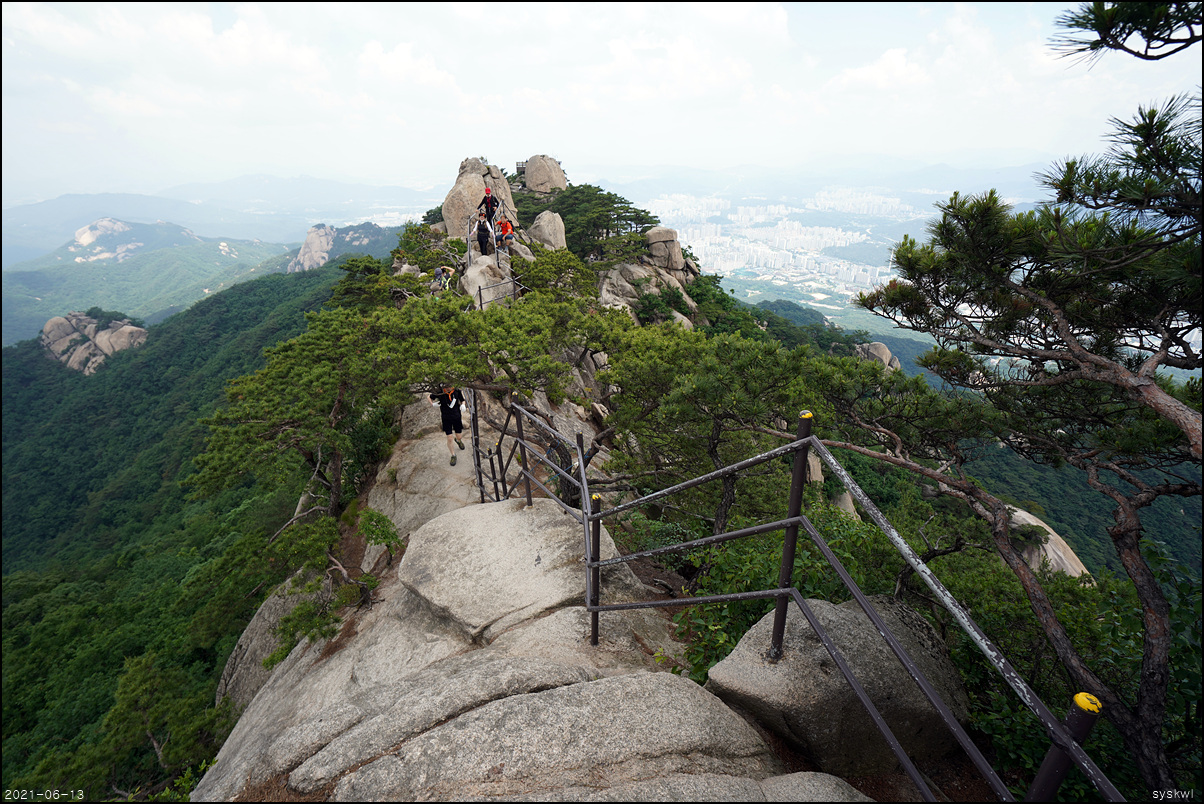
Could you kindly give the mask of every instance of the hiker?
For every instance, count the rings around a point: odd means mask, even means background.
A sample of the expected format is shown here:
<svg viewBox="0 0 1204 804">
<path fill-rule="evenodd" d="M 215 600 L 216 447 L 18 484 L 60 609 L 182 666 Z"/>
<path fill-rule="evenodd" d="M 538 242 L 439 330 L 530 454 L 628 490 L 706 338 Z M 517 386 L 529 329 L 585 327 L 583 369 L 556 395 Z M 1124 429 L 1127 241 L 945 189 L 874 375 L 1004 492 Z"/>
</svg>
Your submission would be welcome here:
<svg viewBox="0 0 1204 804">
<path fill-rule="evenodd" d="M 489 223 L 492 225 L 495 212 L 497 210 L 499 203 L 498 199 L 493 196 L 490 188 L 486 187 L 484 196 L 482 200 L 478 205 L 477 210 L 483 210 Z"/>
<path fill-rule="evenodd" d="M 429 287 L 432 295 L 436 295 L 453 287 L 455 280 L 455 268 L 448 266 L 439 266 L 435 271 L 434 278 Z"/>
<path fill-rule="evenodd" d="M 477 220 L 474 225 L 473 233 L 475 233 L 481 255 L 488 256 L 488 248 L 491 237 L 491 226 L 486 217 L 485 212 L 480 212 Z"/>
<path fill-rule="evenodd" d="M 515 240 L 514 230 L 506 215 L 502 214 L 496 227 L 495 239 L 497 248 L 509 253 L 509 247 Z"/>
<path fill-rule="evenodd" d="M 455 466 L 457 462 L 453 441 L 460 450 L 464 450 L 465 446 L 459 435 L 463 429 L 461 413 L 465 406 L 464 398 L 460 390 L 450 385 L 444 385 L 439 394 L 430 394 L 431 405 L 439 407 L 440 411 L 442 428 L 447 437 L 447 444 L 450 455 L 450 465 Z"/>
</svg>

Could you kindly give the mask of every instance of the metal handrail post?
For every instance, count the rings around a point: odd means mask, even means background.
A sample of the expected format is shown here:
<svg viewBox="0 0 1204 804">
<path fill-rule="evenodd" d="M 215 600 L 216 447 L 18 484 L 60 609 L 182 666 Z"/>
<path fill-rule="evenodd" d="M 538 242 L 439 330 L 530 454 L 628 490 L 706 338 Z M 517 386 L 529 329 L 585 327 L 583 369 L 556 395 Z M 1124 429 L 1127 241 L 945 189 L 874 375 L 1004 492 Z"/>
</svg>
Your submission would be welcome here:
<svg viewBox="0 0 1204 804">
<path fill-rule="evenodd" d="M 525 482 L 527 505 L 529 507 L 533 506 L 530 477 L 527 461 L 525 440 L 523 433 L 522 416 L 516 416 L 515 420 L 518 432 L 518 444 L 520 452 L 520 461 Z"/>
<path fill-rule="evenodd" d="M 599 614 L 598 607 L 600 603 L 600 567 L 595 565 L 586 569 L 589 574 L 587 607 L 591 614 L 591 645 L 596 647 L 599 643 Z M 590 523 L 590 553 L 596 558 L 599 553 L 601 521 L 596 519 Z"/>
<path fill-rule="evenodd" d="M 787 518 L 794 519 L 800 515 L 803 490 L 806 479 L 809 442 L 805 442 L 794 452 Z M 791 586 L 797 544 L 798 526 L 797 521 L 786 527 L 780 566 L 778 588 L 786 588 Z M 786 595 L 777 597 L 768 661 L 776 662 L 782 658 L 784 632 L 790 598 Z M 813 417 L 809 409 L 800 412 L 796 441 L 802 441 L 811 435 Z"/>
<path fill-rule="evenodd" d="M 600 520 L 590 521 L 593 501 L 589 492 L 586 474 L 584 438 L 579 432 L 576 436 L 577 467 L 580 479 L 580 492 L 584 527 L 588 539 L 586 556 L 587 564 L 587 608 L 591 613 L 591 646 L 597 646 L 599 638 L 599 615 L 596 608 L 600 600 L 600 569 L 596 563 L 600 556 L 600 536 L 601 524 Z"/>
<path fill-rule="evenodd" d="M 1028 802 L 1045 801 L 1053 801 L 1072 763 L 1071 757 L 1063 750 L 1052 744 L 1024 800 Z M 1079 693 L 1074 696 L 1071 709 L 1062 725 L 1075 741 L 1081 745 L 1089 734 L 1098 719 L 1102 707 L 1098 699 L 1087 693 Z"/>
<path fill-rule="evenodd" d="M 491 477 L 493 485 L 495 501 L 501 501 L 503 498 L 498 486 L 498 472 L 494 460 L 495 450 L 501 445 L 495 445 L 495 448 L 489 450 L 487 454 L 489 459 Z M 504 476 L 502 479 L 504 488 Z M 500 461 L 500 452 L 498 457 Z"/>
<path fill-rule="evenodd" d="M 479 431 L 477 397 L 474 389 L 469 388 L 469 393 L 472 400 L 471 425 L 471 435 L 473 447 L 474 468 L 476 475 L 481 504 L 485 503 L 485 497 L 479 448 Z"/>
</svg>

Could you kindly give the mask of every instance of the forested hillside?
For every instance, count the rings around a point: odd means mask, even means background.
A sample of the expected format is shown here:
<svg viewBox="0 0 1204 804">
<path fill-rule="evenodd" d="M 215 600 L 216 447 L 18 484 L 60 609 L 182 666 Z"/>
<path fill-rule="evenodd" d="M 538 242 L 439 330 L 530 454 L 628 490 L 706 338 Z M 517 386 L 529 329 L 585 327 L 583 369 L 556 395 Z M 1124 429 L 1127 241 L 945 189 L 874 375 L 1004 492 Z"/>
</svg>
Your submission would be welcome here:
<svg viewBox="0 0 1204 804">
<path fill-rule="evenodd" d="M 103 370 L 88 378 L 46 358 L 33 340 L 3 350 L 4 783 L 11 790 L 19 779 L 47 778 L 43 769 L 52 769 L 91 799 L 149 793 L 153 780 L 170 778 L 213 755 L 229 727 L 228 712 L 213 709 L 214 687 L 228 654 L 265 591 L 281 579 L 281 570 L 245 558 L 259 552 L 264 531 L 287 518 L 296 502 L 295 488 L 246 484 L 210 501 L 188 502 L 179 483 L 203 444 L 204 430 L 196 421 L 222 397 L 226 381 L 261 367 L 263 348 L 304 330 L 304 313 L 321 306 L 341 272 L 330 269 L 299 275 L 275 275 L 235 286 L 152 328 L 145 347 L 112 356 Z"/>
</svg>

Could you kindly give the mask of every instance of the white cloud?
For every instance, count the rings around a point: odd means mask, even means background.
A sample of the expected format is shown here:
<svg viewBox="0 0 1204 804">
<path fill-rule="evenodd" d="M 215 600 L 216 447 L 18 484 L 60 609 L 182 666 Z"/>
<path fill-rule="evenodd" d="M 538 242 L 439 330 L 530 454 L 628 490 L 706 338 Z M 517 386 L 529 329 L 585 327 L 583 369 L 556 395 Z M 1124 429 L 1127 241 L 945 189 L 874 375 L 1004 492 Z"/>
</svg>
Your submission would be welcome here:
<svg viewBox="0 0 1204 804">
<path fill-rule="evenodd" d="M 887 91 L 896 91 L 902 87 L 927 84 L 932 80 L 927 69 L 913 59 L 909 59 L 907 48 L 895 48 L 887 51 L 871 64 L 842 71 L 830 84 L 828 88 L 832 92 Z"/>
<path fill-rule="evenodd" d="M 158 185 L 213 176 L 213 166 L 239 172 L 316 172 L 315 163 L 343 175 L 384 182 L 449 180 L 462 157 L 483 152 L 504 164 L 540 152 L 597 164 L 793 165 L 838 153 L 936 157 L 971 143 L 983 149 L 1014 147 L 1064 154 L 1095 149 L 1109 116 L 1128 116 L 1138 104 L 1197 86 L 1198 57 L 1151 65 L 1111 54 L 1092 68 L 1053 59 L 1046 43 L 1062 4 L 455 4 L 262 4 L 87 4 L 64 6 L 4 3 L 4 182 L 36 185 L 39 167 L 58 159 L 76 164 L 111 164 L 110 173 Z M 81 118 L 90 137 L 69 137 Z M 40 142 L 36 131 L 56 132 Z"/>
</svg>

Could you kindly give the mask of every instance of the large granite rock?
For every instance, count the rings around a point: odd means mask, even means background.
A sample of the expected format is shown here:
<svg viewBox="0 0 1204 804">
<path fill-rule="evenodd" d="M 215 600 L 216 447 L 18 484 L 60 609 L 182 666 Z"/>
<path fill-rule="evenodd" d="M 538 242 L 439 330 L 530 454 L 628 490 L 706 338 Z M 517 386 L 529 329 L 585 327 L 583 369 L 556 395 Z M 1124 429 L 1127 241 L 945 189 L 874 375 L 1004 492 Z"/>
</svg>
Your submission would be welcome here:
<svg viewBox="0 0 1204 804">
<path fill-rule="evenodd" d="M 468 158 L 461 163 L 455 183 L 445 198 L 442 207 L 443 217 L 449 237 L 466 239 L 471 217 L 475 217 L 478 205 L 484 196 L 484 191 L 487 186 L 501 204 L 497 214 L 506 214 L 512 221 L 517 219 L 512 193 L 503 173 L 498 167 L 486 164 L 476 158 Z"/>
<path fill-rule="evenodd" d="M 378 471 L 376 481 L 368 494 L 367 503 L 369 507 L 386 515 L 394 524 L 403 539 L 429 521 L 440 515 L 479 502 L 479 494 L 473 483 L 475 476 L 473 462 L 467 451 L 457 451 L 458 461 L 456 466 L 450 466 L 446 438 L 441 429 L 439 411 L 424 398 L 406 407 L 402 416 L 401 429 L 402 437 L 395 445 L 391 456 Z M 468 445 L 468 416 L 464 416 L 465 431 L 464 438 Z M 375 562 L 376 555 L 369 555 L 363 562 L 368 566 Z"/>
<path fill-rule="evenodd" d="M 120 351 L 142 345 L 148 336 L 147 330 L 131 324 L 129 319 L 113 320 L 104 327 L 100 327 L 97 320 L 79 312 L 72 312 L 64 316 L 51 318 L 43 327 L 40 342 L 48 356 L 65 364 L 68 368 L 90 375 L 95 373 L 103 364 L 106 357 Z"/>
<path fill-rule="evenodd" d="M 649 230 L 645 235 L 652 261 L 657 266 L 679 274 L 685 270 L 685 263 L 681 248 L 676 231 L 670 228 L 657 226 Z"/>
<path fill-rule="evenodd" d="M 582 602 L 584 574 L 580 567 L 584 559 L 584 536 L 580 525 L 550 500 L 528 509 L 520 499 L 490 505 L 489 539 L 482 539 L 479 531 L 482 509 L 475 507 L 452 511 L 426 524 L 411 536 L 409 552 L 398 573 L 399 580 L 476 639 L 491 640 L 511 626 L 564 606 Z M 621 602 L 640 597 L 644 589 L 628 567 L 621 563 L 602 573 L 608 602 Z M 610 536 L 602 529 L 601 556 L 609 559 L 617 554 Z M 576 526 L 576 538 L 566 538 L 566 530 Z"/>
<path fill-rule="evenodd" d="M 781 769 L 761 739 L 748 724 L 691 681 L 668 673 L 641 673 L 563 686 L 494 701 L 417 737 L 392 754 L 387 754 L 347 775 L 334 787 L 334 801 L 380 801 L 513 796 L 523 798 L 567 787 L 606 787 L 665 774 L 700 773 L 763 780 Z"/>
<path fill-rule="evenodd" d="M 348 253 L 369 251 L 371 246 L 379 246 L 386 241 L 393 238 L 395 230 L 386 229 L 370 222 L 365 222 L 341 228 L 337 228 L 324 224 L 318 224 L 310 228 L 297 256 L 286 267 L 286 272 L 291 273 L 312 270 L 321 267 L 335 257 Z"/>
<path fill-rule="evenodd" d="M 664 670 L 683 661 L 670 621 L 651 609 L 601 614 L 599 646 L 588 644 L 590 616 L 583 608 L 582 526 L 552 501 L 537 498 L 531 508 L 516 500 L 487 505 L 459 505 L 411 531 L 401 566 L 381 572 L 375 606 L 348 614 L 340 634 L 332 640 L 298 645 L 260 688 L 191 798 L 197 801 L 232 800 L 266 784 L 287 784 L 290 794 L 328 800 L 459 800 L 482 797 L 564 800 L 770 800 L 784 795 L 819 800 L 863 800 L 843 782 L 822 774 L 782 775 L 781 763 L 753 728 L 704 688 Z M 446 446 L 419 402 L 407 409 L 402 424 L 409 443 L 394 458 L 419 445 Z M 647 592 L 623 564 L 604 574 L 603 602 L 641 597 Z M 398 480 L 442 471 L 447 461 L 411 456 L 414 466 L 396 465 Z M 475 491 L 461 476 L 443 473 L 438 483 L 462 489 L 444 500 Z M 616 554 L 610 537 L 602 532 L 602 556 Z"/>
<path fill-rule="evenodd" d="M 511 297 L 515 294 L 516 289 L 512 281 L 509 258 L 499 255 L 498 259 L 492 256 L 476 256 L 468 267 L 459 283 L 460 290 L 481 308 L 486 307 L 495 300 Z"/>
<path fill-rule="evenodd" d="M 767 660 L 774 613 L 768 614 L 742 638 L 734 652 L 711 669 L 707 688 L 721 698 L 752 713 L 757 720 L 813 759 L 822 771 L 845 777 L 889 772 L 898 762 L 802 613 L 791 604 L 785 632 L 783 657 L 775 664 Z M 821 600 L 806 601 L 910 757 L 921 760 L 936 760 L 957 747 L 955 739 L 855 600 L 837 606 Z M 872 598 L 873 606 L 956 717 L 962 724 L 968 719 L 968 698 L 943 643 L 921 615 L 885 595 Z"/>
<path fill-rule="evenodd" d="M 567 247 L 565 228 L 563 220 L 559 214 L 550 210 L 544 210 L 536 218 L 531 227 L 526 230 L 526 236 L 552 249 L 562 249 Z"/>
<path fill-rule="evenodd" d="M 297 256 L 286 267 L 286 273 L 306 271 L 320 267 L 327 262 L 336 237 L 336 228 L 325 224 L 318 224 L 310 228 Z"/>
<path fill-rule="evenodd" d="M 855 354 L 865 360 L 877 361 L 890 371 L 901 369 L 901 362 L 894 356 L 886 345 L 880 342 L 873 342 L 868 344 L 858 344 L 855 348 Z"/>
<path fill-rule="evenodd" d="M 557 190 L 567 189 L 567 180 L 559 161 L 552 157 L 545 155 L 537 155 L 529 158 L 526 162 L 523 177 L 523 182 L 526 189 L 535 193 L 547 194 Z"/>
<path fill-rule="evenodd" d="M 282 619 L 303 601 L 316 599 L 318 593 L 305 594 L 292 590 L 291 579 L 271 595 L 260 607 L 238 640 L 224 667 L 215 696 L 215 702 L 219 705 L 228 696 L 237 711 L 244 709 L 273 674 L 262 663 L 276 649 L 278 642 L 276 629 Z"/>
</svg>

